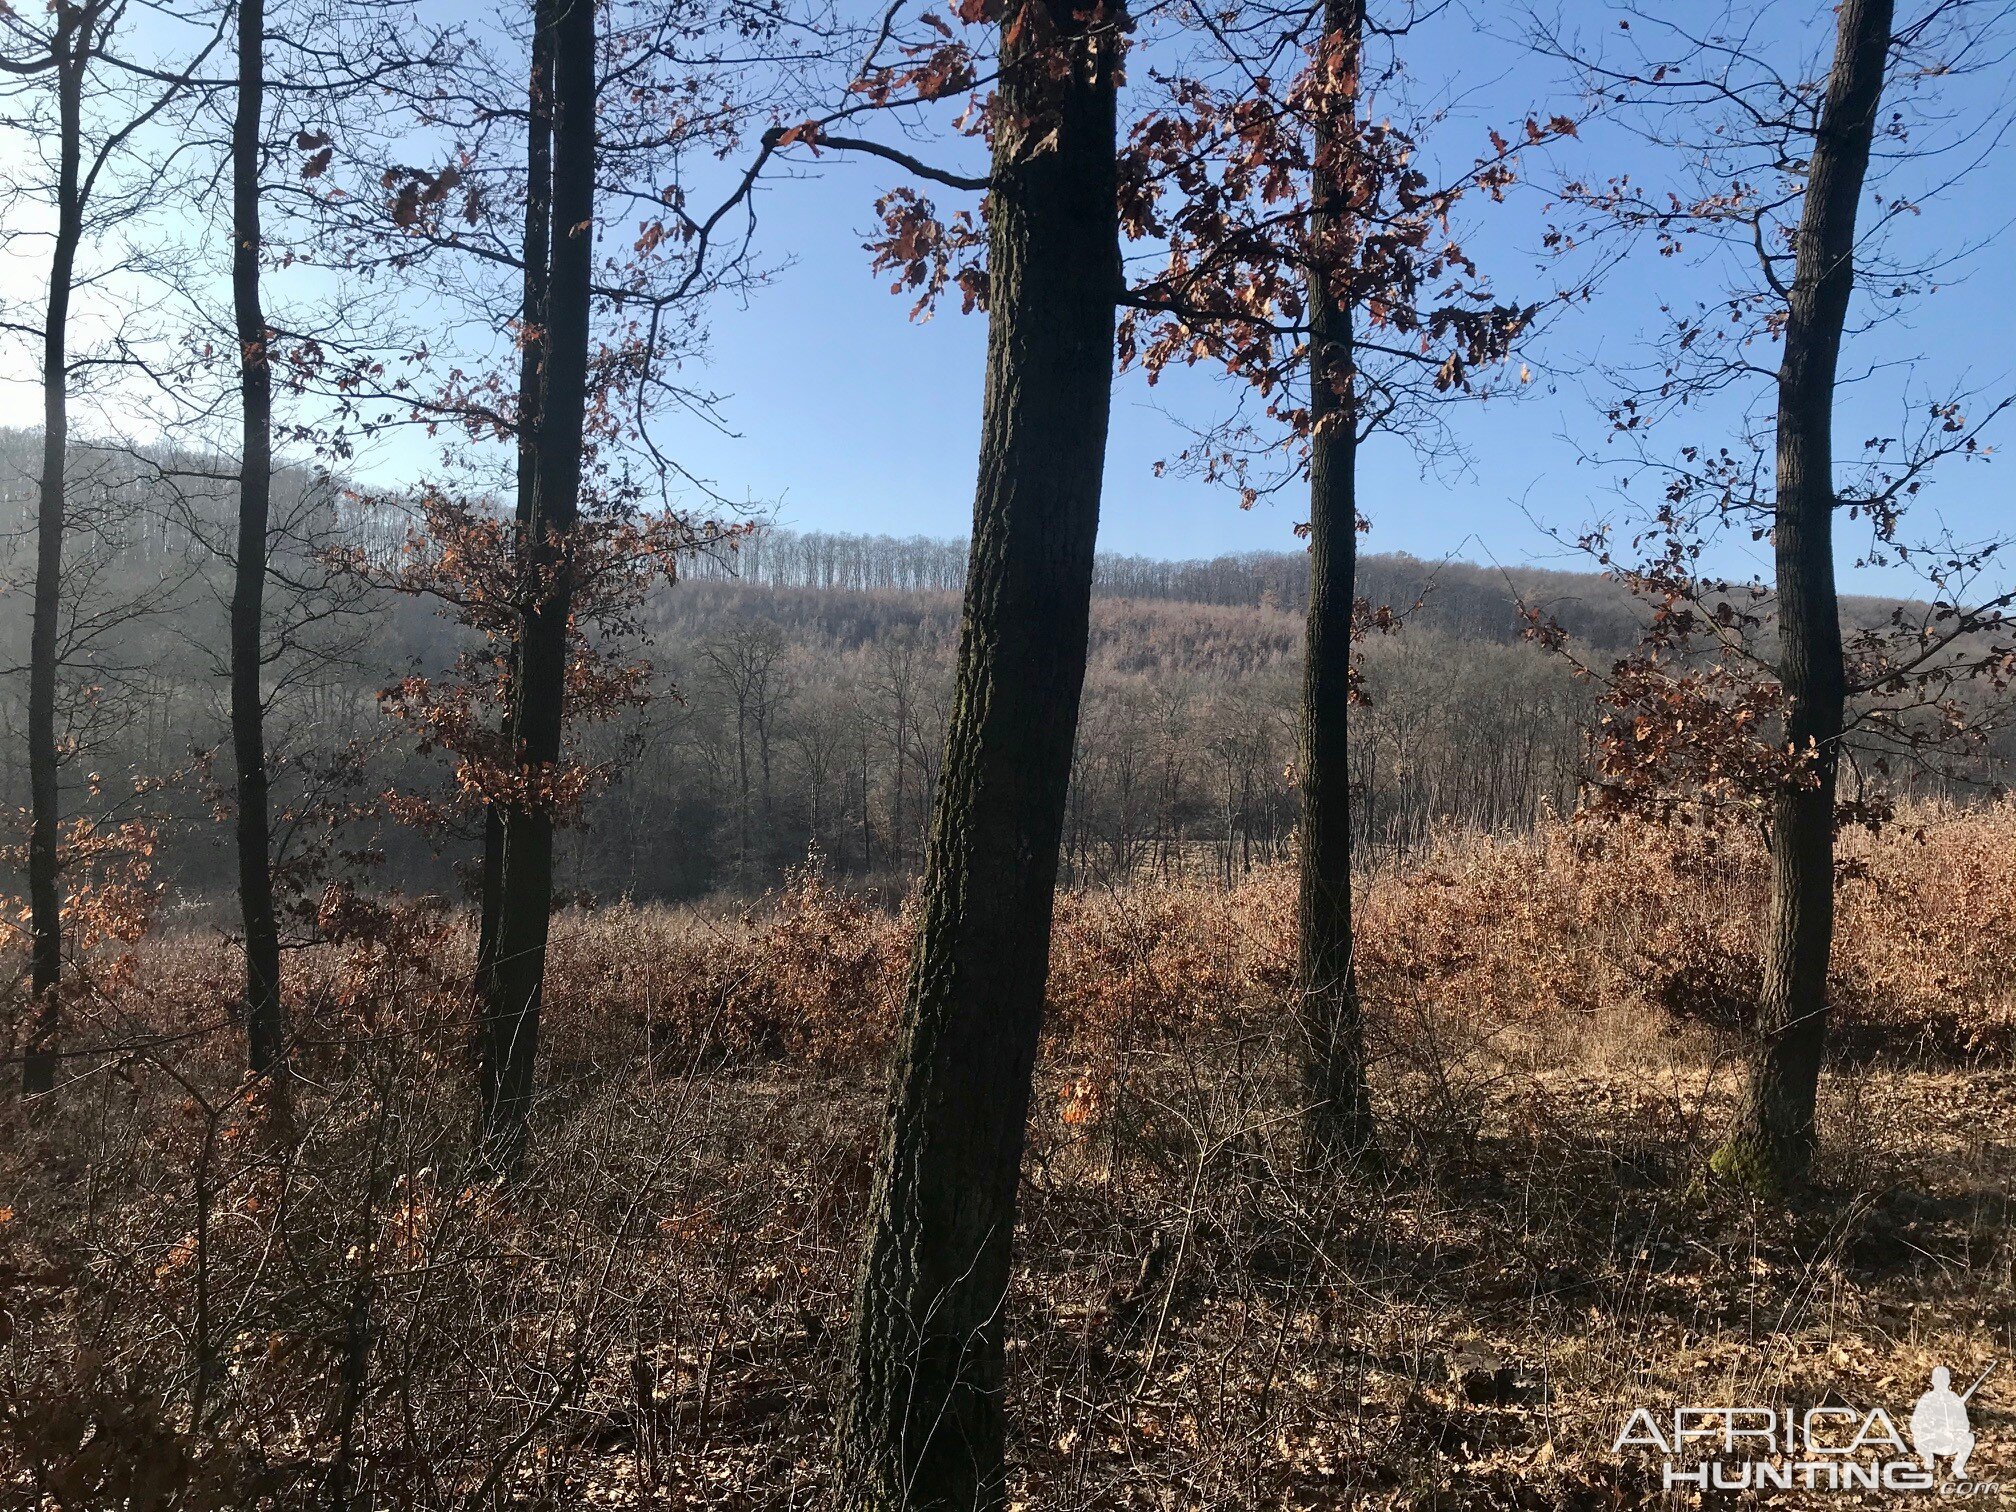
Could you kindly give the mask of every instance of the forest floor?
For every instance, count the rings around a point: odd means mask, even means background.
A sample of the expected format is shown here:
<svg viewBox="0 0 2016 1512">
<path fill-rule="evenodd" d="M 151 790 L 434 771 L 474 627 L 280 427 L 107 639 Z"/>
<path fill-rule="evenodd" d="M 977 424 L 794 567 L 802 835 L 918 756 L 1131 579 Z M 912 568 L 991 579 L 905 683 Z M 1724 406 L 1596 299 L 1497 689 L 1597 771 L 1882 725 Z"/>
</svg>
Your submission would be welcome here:
<svg viewBox="0 0 2016 1512">
<path fill-rule="evenodd" d="M 1320 1180 L 1297 1170 L 1278 1019 L 1286 877 L 1262 875 L 1235 892 L 1145 884 L 1066 900 L 1059 917 L 1051 1034 L 1035 1103 L 1008 1320 L 1014 1497 L 1027 1510 L 1749 1506 L 1749 1493 L 1663 1490 L 1659 1450 L 1618 1440 L 1638 1407 L 1668 1431 L 1675 1407 L 1831 1408 L 1830 1443 L 1866 1434 L 1857 1464 L 1908 1455 L 1874 1446 L 1869 1414 L 1880 1407 L 1901 1435 L 1937 1364 L 1960 1390 L 1998 1360 L 1970 1402 L 1976 1504 L 2016 1504 L 2016 1314 L 2010 1196 L 2016 1173 L 2016 1077 L 2006 1044 L 2016 996 L 2016 814 L 1930 816 L 1853 858 L 1836 986 L 1843 1052 L 1825 1078 L 1816 1188 L 1790 1204 L 1754 1204 L 1700 1180 L 1740 1078 L 1731 1009 L 1753 967 L 1755 855 L 1645 835 L 1468 843 L 1367 890 L 1362 967 L 1373 1019 L 1380 1162 Z M 460 924 L 396 908 L 349 946 L 298 960 L 303 1082 L 288 1120 L 247 1104 L 214 1021 L 232 966 L 214 939 L 145 944 L 54 1100 L 0 1102 L 0 1506 L 826 1508 L 829 1434 L 882 1093 L 878 1065 L 900 971 L 905 921 L 809 878 L 739 921 L 637 908 L 561 920 L 546 1083 L 528 1179 L 512 1194 L 468 1177 L 468 1094 L 451 994 Z M 1771 1506 L 1893 1505 L 1932 1492 L 1772 1491 Z"/>
<path fill-rule="evenodd" d="M 1879 1406 L 1907 1438 L 1910 1408 L 1943 1363 L 1961 1388 L 2012 1346 L 2010 1171 L 2016 1151 L 2016 1076 L 2004 1070 L 1863 1069 L 1828 1082 L 1830 1158 L 1818 1188 L 1793 1208 L 1762 1207 L 1700 1189 L 1701 1129 L 1726 1111 L 1729 1077 L 1678 1051 L 1661 1062 L 1494 1066 L 1470 1089 L 1453 1126 L 1433 1106 L 1446 1090 L 1416 1076 L 1386 1090 L 1389 1159 L 1381 1176 L 1316 1189 L 1286 1170 L 1278 1099 L 1246 1101 L 1179 1060 L 1137 1070 L 1131 1114 L 1068 1124 L 1077 1082 L 1055 1080 L 1030 1162 L 1010 1327 L 1018 1505 L 1028 1508 L 1583 1508 L 1705 1504 L 1697 1494 L 1661 1491 L 1660 1453 L 1616 1443 L 1638 1406 L 1669 1431 L 1675 1406 L 1853 1407 L 1846 1443 Z M 608 1505 L 650 1504 L 648 1484 L 677 1506 L 817 1507 L 876 1089 L 825 1080 L 750 1080 L 709 1088 L 713 1174 L 684 1274 L 722 1319 L 719 1332 L 650 1349 L 668 1406 L 651 1445 L 617 1431 L 599 1470 L 581 1468 Z M 1970 1403 L 1984 1506 L 2010 1504 L 2016 1483 L 2016 1378 L 1995 1370 Z M 1894 1505 L 1891 1494 L 1778 1492 L 1777 1506 Z M 604 1423 L 633 1424 L 629 1403 L 611 1398 Z"/>
</svg>

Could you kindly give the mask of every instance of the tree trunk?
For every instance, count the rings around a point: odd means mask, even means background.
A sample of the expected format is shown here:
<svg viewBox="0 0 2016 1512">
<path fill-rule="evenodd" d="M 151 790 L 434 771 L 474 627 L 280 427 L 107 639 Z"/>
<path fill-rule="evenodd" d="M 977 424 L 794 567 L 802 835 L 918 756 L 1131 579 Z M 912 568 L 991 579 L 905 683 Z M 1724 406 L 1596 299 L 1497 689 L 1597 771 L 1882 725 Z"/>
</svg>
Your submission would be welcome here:
<svg viewBox="0 0 2016 1512">
<path fill-rule="evenodd" d="M 902 704 L 897 704 L 897 718 L 894 740 L 894 779 L 892 801 L 891 849 L 895 866 L 899 873 L 904 873 L 904 860 L 907 854 L 907 835 L 904 817 L 904 799 L 906 783 L 905 755 L 906 751 Z M 907 884 L 908 878 L 906 875 L 899 877 L 899 885 Z"/>
<path fill-rule="evenodd" d="M 1827 1037 L 1826 986 L 1833 927 L 1835 785 L 1845 697 L 1845 672 L 1833 559 L 1832 409 L 1841 340 L 1854 283 L 1854 229 L 1880 103 L 1893 11 L 1891 0 L 1845 0 L 1838 13 L 1837 45 L 1811 159 L 1797 236 L 1780 374 L 1776 456 L 1775 544 L 1781 677 L 1786 700 L 1786 736 L 1795 750 L 1811 754 L 1805 782 L 1785 788 L 1774 802 L 1771 854 L 1771 902 L 1758 1037 L 1750 1078 L 1730 1139 L 1713 1161 L 1716 1170 L 1761 1191 L 1777 1190 L 1804 1180 L 1813 1152 L 1817 1083 Z"/>
<path fill-rule="evenodd" d="M 738 783 L 737 816 L 737 885 L 747 888 L 751 879 L 750 854 L 750 775 L 747 744 L 747 699 L 738 691 L 736 702 L 736 748 Z"/>
<path fill-rule="evenodd" d="M 532 516 L 520 551 L 528 593 L 520 636 L 510 730 L 511 749 L 529 788 L 504 814 L 494 962 L 484 1008 L 481 1067 L 485 1148 L 500 1171 L 515 1172 L 523 1153 L 532 1096 L 553 882 L 553 814 L 540 783 L 561 758 L 572 585 L 567 555 L 578 512 L 590 329 L 596 141 L 595 9 L 592 0 L 560 0 L 554 7 L 553 173 L 550 268 Z"/>
<path fill-rule="evenodd" d="M 271 875 L 269 780 L 264 734 L 262 625 L 271 483 L 271 388 L 267 329 L 261 305 L 260 161 L 262 141 L 264 0 L 239 0 L 237 105 L 232 138 L 233 216 L 233 293 L 240 361 L 242 432 L 237 550 L 230 615 L 231 722 L 237 781 L 236 845 L 245 953 L 245 1016 L 250 1070 L 261 1076 L 284 1069 L 285 1022 L 280 975 L 280 946 Z"/>
<path fill-rule="evenodd" d="M 516 469 L 514 552 L 522 552 L 534 510 L 547 291 L 550 277 L 552 169 L 553 0 L 535 0 L 528 89 L 527 180 L 524 226 Z M 494 804 L 486 806 L 475 989 L 478 1003 L 487 1002 L 491 987 L 501 893 L 505 825 L 502 812 Z M 506 706 L 515 696 L 518 658 L 516 640 L 506 650 Z"/>
<path fill-rule="evenodd" d="M 1007 16 L 989 208 L 989 347 L 978 485 L 951 717 L 925 864 L 923 916 L 896 1049 L 889 1109 L 855 1308 L 851 1387 L 841 1418 L 844 1503 L 858 1512 L 999 1507 L 1004 1479 L 1004 1314 L 1021 1154 L 1046 980 L 1058 851 L 1087 652 L 1091 579 L 1108 421 L 1118 263 L 1114 114 L 1119 48 L 1110 11 L 1092 43 L 1067 0 L 1024 0 Z M 1067 48 L 1071 59 L 1062 79 L 1047 68 Z"/>
<path fill-rule="evenodd" d="M 1354 974 L 1351 900 L 1352 844 L 1349 787 L 1349 704 L 1355 595 L 1357 412 L 1346 227 L 1342 225 L 1332 188 L 1350 141 L 1329 116 L 1319 121 L 1311 226 L 1314 262 L 1310 275 L 1311 452 L 1310 457 L 1310 595 L 1307 613 L 1298 782 L 1301 800 L 1298 915 L 1298 990 L 1306 1157 L 1315 1166 L 1358 1155 L 1368 1147 L 1372 1134 L 1362 1027 Z M 1323 67 L 1341 71 L 1345 99 L 1332 101 L 1332 111 L 1357 109 L 1355 83 L 1362 22 L 1361 0 L 1327 0 Z"/>
<path fill-rule="evenodd" d="M 67 322 L 82 221 L 80 166 L 82 146 L 81 95 L 92 44 L 91 23 L 59 9 L 55 48 L 59 115 L 57 224 L 45 318 L 42 369 L 44 408 L 43 452 L 37 516 L 37 560 L 31 627 L 28 734 L 32 818 L 29 859 L 32 1020 L 23 1066 L 24 1093 L 47 1092 L 54 1086 L 60 1010 L 58 991 L 62 954 L 62 901 L 58 868 L 60 805 L 56 709 L 67 451 Z"/>
<path fill-rule="evenodd" d="M 874 870 L 871 801 L 871 776 L 868 735 L 864 726 L 861 739 L 861 841 L 863 874 L 868 875 Z"/>
</svg>

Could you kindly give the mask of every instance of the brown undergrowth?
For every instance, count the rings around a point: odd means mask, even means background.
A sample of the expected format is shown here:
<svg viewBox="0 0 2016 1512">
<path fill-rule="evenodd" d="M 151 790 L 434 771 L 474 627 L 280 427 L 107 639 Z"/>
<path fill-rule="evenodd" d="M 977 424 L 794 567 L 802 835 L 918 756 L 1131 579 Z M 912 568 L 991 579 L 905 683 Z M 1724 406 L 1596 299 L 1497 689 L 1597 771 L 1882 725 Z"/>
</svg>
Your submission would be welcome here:
<svg viewBox="0 0 2016 1512">
<path fill-rule="evenodd" d="M 2016 1008 L 2016 811 L 1921 812 L 1849 854 L 1835 986 L 1845 1051 L 1826 1079 L 1821 1189 L 1789 1211 L 1734 1204 L 1694 1180 L 1729 1105 L 1762 889 L 1755 845 L 1641 830 L 1562 827 L 1514 841 L 1451 840 L 1363 893 L 1361 960 L 1384 1142 L 1377 1171 L 1298 1172 L 1278 1028 L 1289 957 L 1290 878 L 1259 873 L 1234 891 L 1151 883 L 1061 900 L 1050 1033 L 1033 1124 L 1010 1325 L 1016 1498 L 1027 1509 L 1621 1507 L 1660 1503 L 1656 1468 L 1613 1442 L 1629 1408 L 1742 1402 L 1882 1404 L 1901 1420 L 1936 1362 L 1963 1380 L 2016 1351 L 2008 1209 L 2016 1083 L 2006 1059 Z M 747 916 L 626 907 L 562 916 L 556 937 L 543 1105 L 527 1180 L 508 1194 L 471 1179 L 460 982 L 466 929 L 437 908 L 395 908 L 291 964 L 301 1077 L 287 1114 L 253 1104 L 233 1074 L 228 955 L 213 939 L 151 940 L 105 1002 L 81 995 L 56 1096 L 0 1103 L 0 1500 L 19 1507 L 819 1507 L 853 1252 L 874 1149 L 879 1059 L 900 990 L 906 920 L 809 875 Z M 2016 1373 L 1996 1372 L 1974 1401 L 1976 1478 L 2016 1483 Z"/>
</svg>

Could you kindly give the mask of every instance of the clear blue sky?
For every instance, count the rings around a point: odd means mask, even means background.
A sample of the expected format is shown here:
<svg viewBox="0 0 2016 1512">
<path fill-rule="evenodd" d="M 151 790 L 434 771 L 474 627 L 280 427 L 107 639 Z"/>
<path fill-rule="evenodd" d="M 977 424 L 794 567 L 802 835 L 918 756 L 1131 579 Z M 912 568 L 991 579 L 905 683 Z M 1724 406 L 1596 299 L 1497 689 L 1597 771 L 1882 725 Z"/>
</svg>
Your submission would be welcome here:
<svg viewBox="0 0 2016 1512">
<path fill-rule="evenodd" d="M 782 522 L 808 529 L 963 535 L 970 508 L 984 350 L 984 319 L 949 311 L 920 326 L 905 319 L 910 299 L 889 294 L 860 251 L 875 195 L 901 175 L 874 162 L 827 162 L 813 175 L 767 192 L 762 211 L 768 247 L 793 261 L 743 309 L 719 312 L 710 371 L 737 437 L 682 437 L 682 455 L 731 491 L 777 501 Z M 1379 438 L 1363 459 L 1369 549 L 1518 561 L 1557 559 L 1560 551 L 1533 521 L 1570 532 L 1616 504 L 1605 479 L 1576 456 L 1605 449 L 1600 401 L 1609 392 L 1595 366 L 1637 359 L 1662 303 L 1713 295 L 1718 270 L 1654 257 L 1649 246 L 1585 307 L 1558 320 L 1534 357 L 1535 380 L 1518 398 L 1459 408 L 1450 421 L 1467 459 L 1428 470 L 1402 441 Z M 1906 318 L 1880 325 L 1850 346 L 1848 368 L 1894 363 L 1844 397 L 1839 428 L 1844 449 L 1894 428 L 1903 393 L 1966 386 L 1997 393 L 2013 384 L 2016 325 L 2006 274 L 2016 242 L 2005 223 L 2016 198 L 2016 155 L 2001 152 L 1919 219 L 1912 244 L 1939 249 L 1986 241 Z M 1297 513 L 1288 499 L 1243 513 L 1226 491 L 1152 469 L 1184 443 L 1179 418 L 1206 420 L 1225 400 L 1215 380 L 1168 380 L 1152 391 L 1133 374 L 1117 382 L 1101 543 L 1108 550 L 1166 556 L 1291 547 Z M 1488 6 L 1504 36 L 1492 39 L 1458 8 L 1424 24 L 1405 50 L 1415 96 L 1448 109 L 1437 135 L 1453 156 L 1474 151 L 1487 125 L 1521 121 L 1539 103 L 1561 108 L 1563 70 L 1514 44 L 1522 22 Z M 1560 275 L 1539 254 L 1544 196 L 1531 192 L 1481 216 L 1475 243 L 1505 296 L 1551 291 Z M 1631 174 L 1654 184 L 1672 177 L 1672 156 L 1617 124 L 1597 122 L 1534 173 Z M 1949 469 L 1927 503 L 1962 528 L 2007 528 L 2012 477 L 2005 464 Z M 1776 6 L 1777 35 L 1819 57 L 1832 41 L 1826 8 Z M 2000 106 L 2001 77 L 1956 87 L 1952 132 L 1990 117 Z M 1610 6 L 1578 0 L 1565 8 L 1566 25 L 1596 39 L 1616 23 Z M 1703 414 L 1700 427 L 1672 428 L 1671 441 L 1720 442 L 1728 418 Z M 1705 24 L 1708 6 L 1680 8 Z M 942 207 L 960 196 L 933 188 Z"/>
</svg>

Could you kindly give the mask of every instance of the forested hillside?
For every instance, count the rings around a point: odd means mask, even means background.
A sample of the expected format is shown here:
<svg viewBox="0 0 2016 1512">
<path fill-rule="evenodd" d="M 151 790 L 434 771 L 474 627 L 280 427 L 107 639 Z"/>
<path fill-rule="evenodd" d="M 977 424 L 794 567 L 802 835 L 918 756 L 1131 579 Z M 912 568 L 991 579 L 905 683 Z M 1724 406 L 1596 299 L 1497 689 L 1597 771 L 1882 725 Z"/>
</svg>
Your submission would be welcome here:
<svg viewBox="0 0 2016 1512">
<path fill-rule="evenodd" d="M 827 869 L 900 894 L 921 858 L 947 712 L 965 549 L 959 542 L 764 531 L 686 560 L 679 583 L 654 591 L 641 618 L 658 696 L 585 733 L 583 751 L 610 775 L 561 844 L 561 885 L 572 895 L 652 900 L 761 892 L 816 852 Z M 1228 882 L 1287 853 L 1295 819 L 1294 750 L 1308 556 L 1292 551 L 1184 563 L 1108 556 L 1098 559 L 1087 689 L 1066 825 L 1065 862 L 1074 881 L 1204 874 Z M 1371 556 L 1360 567 L 1364 603 L 1393 610 L 1392 626 L 1365 634 L 1353 777 L 1362 865 L 1391 865 L 1438 827 L 1514 831 L 1573 808 L 1591 692 L 1567 663 L 1521 636 L 1528 608 L 1550 614 L 1598 664 L 1629 651 L 1645 613 L 1620 584 L 1599 574 Z M 227 728 L 223 661 L 210 629 L 227 578 L 228 462 L 79 450 L 76 471 L 122 501 L 87 532 L 91 610 L 72 619 L 80 688 L 67 710 L 78 745 L 66 782 L 174 778 L 131 811 L 164 817 L 165 863 L 193 906 L 227 883 L 228 836 L 209 817 L 207 780 Z M 446 776 L 380 708 L 379 694 L 408 673 L 443 669 L 468 638 L 427 605 L 331 570 L 326 558 L 346 548 L 396 558 L 412 522 L 392 501 L 361 502 L 339 482 L 285 470 L 276 477 L 291 568 L 269 609 L 277 649 L 268 675 L 274 749 L 297 794 L 327 776 L 310 758 L 356 749 L 368 790 L 437 791 Z M 474 839 L 464 828 L 418 838 L 386 827 L 369 834 L 407 885 L 454 890 Z M 24 518 L 37 437 L 0 434 L 0 508 Z M 27 561 L 17 527 L 0 562 L 18 605 Z M 0 655 L 25 657 L 25 619 L 0 620 Z M 5 802 L 25 803 L 25 771 L 9 766 Z"/>
<path fill-rule="evenodd" d="M 610 765 L 612 779 L 561 844 L 568 892 L 653 899 L 763 890 L 816 849 L 830 869 L 900 890 L 921 856 L 948 700 L 964 548 L 959 543 L 763 532 L 688 561 L 684 579 L 653 594 L 643 618 L 660 697 L 587 734 L 586 755 Z M 1088 882 L 1148 871 L 1233 877 L 1285 854 L 1293 824 L 1293 727 L 1307 558 L 1294 552 L 1189 564 L 1101 558 L 1089 680 L 1065 844 L 1070 874 Z M 1519 639 L 1521 602 L 1547 606 L 1598 649 L 1621 649 L 1632 631 L 1630 597 L 1600 576 L 1370 557 L 1364 568 L 1368 601 L 1398 610 L 1400 626 L 1367 642 L 1358 818 L 1373 865 L 1407 851 L 1437 824 L 1516 829 L 1572 803 L 1582 696 L 1567 666 Z M 80 692 L 67 710 L 79 745 L 66 781 L 182 774 L 148 802 L 164 816 L 168 866 L 195 898 L 225 884 L 228 837 L 206 819 L 205 774 L 227 732 L 222 659 L 210 629 L 227 573 L 228 463 L 79 451 L 78 473 L 120 490 L 121 511 L 90 535 L 92 610 L 73 619 Z M 268 678 L 279 763 L 355 747 L 367 753 L 370 786 L 429 791 L 446 779 L 380 710 L 377 695 L 409 671 L 438 672 L 466 639 L 426 606 L 328 571 L 320 557 L 348 546 L 394 556 L 410 524 L 391 504 L 361 505 L 339 484 L 284 471 L 277 478 L 295 568 L 269 608 L 279 650 Z M 383 834 L 409 884 L 447 888 L 471 838 L 453 830 L 421 850 L 409 835 Z M 0 437 L 0 507 L 23 519 L 38 438 L 18 431 Z M 14 530 L 1 566 L 22 604 L 23 535 Z M 4 655 L 24 658 L 26 623 L 18 613 L 0 622 Z M 25 803 L 25 771 L 9 767 L 7 802 Z"/>
</svg>

